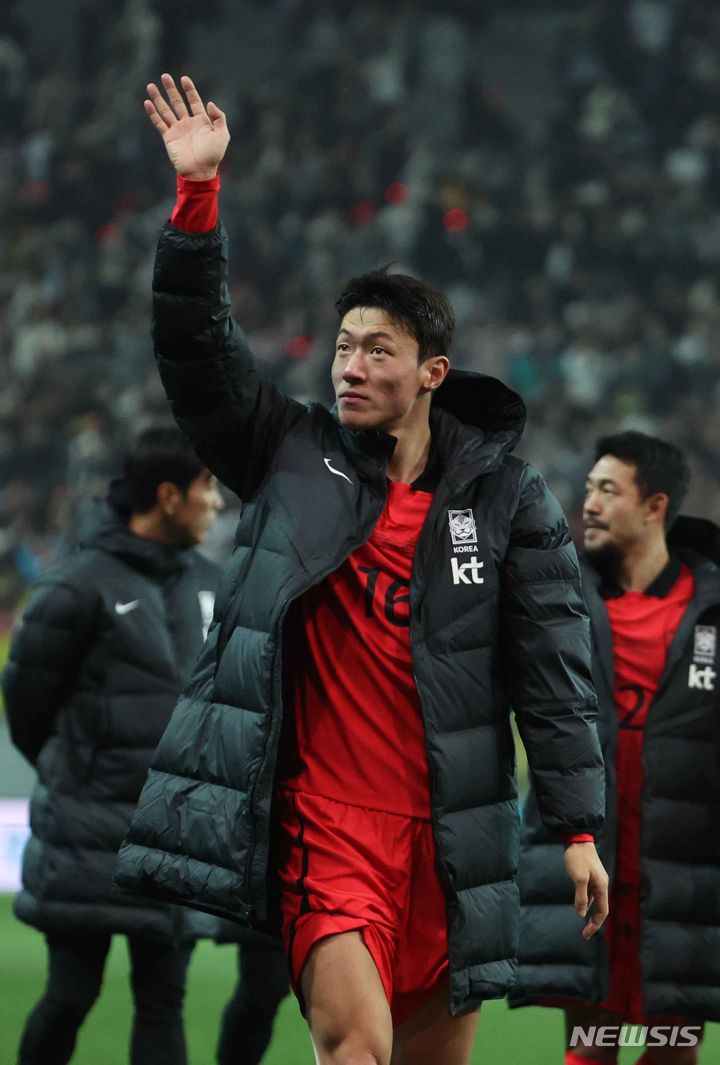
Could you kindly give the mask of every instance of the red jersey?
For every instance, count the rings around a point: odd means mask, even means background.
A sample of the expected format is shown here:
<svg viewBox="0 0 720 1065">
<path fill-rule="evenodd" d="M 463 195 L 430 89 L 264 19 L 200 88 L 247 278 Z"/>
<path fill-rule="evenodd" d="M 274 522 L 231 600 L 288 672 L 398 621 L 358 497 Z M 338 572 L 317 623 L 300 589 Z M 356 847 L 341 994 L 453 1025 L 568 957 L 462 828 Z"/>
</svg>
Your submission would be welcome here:
<svg viewBox="0 0 720 1065">
<path fill-rule="evenodd" d="M 370 538 L 333 573 L 297 601 L 286 630 L 286 704 L 295 709 L 286 722 L 277 786 L 391 813 L 429 819 L 430 809 L 427 760 L 424 731 L 410 650 L 409 586 L 415 547 L 433 495 L 401 483 L 389 483 L 387 504 Z"/>
<path fill-rule="evenodd" d="M 639 884 L 640 801 L 643 783 L 643 751 L 644 729 L 649 708 L 657 690 L 666 662 L 668 651 L 680 622 L 694 594 L 694 580 L 689 566 L 672 563 L 646 591 L 629 591 L 606 600 L 612 635 L 615 678 L 614 685 L 615 703 L 618 715 L 618 734 L 616 758 L 617 788 L 617 862 L 615 882 L 625 884 Z"/>
</svg>

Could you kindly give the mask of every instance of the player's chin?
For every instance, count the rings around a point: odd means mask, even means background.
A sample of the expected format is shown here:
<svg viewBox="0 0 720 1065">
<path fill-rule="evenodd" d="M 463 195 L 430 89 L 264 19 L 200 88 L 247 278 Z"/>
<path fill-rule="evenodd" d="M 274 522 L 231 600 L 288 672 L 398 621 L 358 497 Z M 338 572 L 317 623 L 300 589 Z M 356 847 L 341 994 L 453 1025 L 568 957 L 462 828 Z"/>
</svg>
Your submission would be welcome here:
<svg viewBox="0 0 720 1065">
<path fill-rule="evenodd" d="M 373 416 L 371 412 L 348 408 L 344 404 L 340 404 L 338 412 L 338 419 L 341 425 L 351 429 L 375 429 L 379 427 L 377 418 Z"/>
<path fill-rule="evenodd" d="M 585 552 L 590 553 L 594 551 L 601 550 L 607 546 L 609 539 L 607 531 L 592 527 L 585 530 L 583 540 L 583 544 Z"/>
<path fill-rule="evenodd" d="M 590 538 L 586 536 L 584 540 L 584 556 L 591 561 L 596 568 L 612 573 L 617 567 L 622 557 L 622 551 L 618 545 L 606 531 L 602 536 Z"/>
</svg>

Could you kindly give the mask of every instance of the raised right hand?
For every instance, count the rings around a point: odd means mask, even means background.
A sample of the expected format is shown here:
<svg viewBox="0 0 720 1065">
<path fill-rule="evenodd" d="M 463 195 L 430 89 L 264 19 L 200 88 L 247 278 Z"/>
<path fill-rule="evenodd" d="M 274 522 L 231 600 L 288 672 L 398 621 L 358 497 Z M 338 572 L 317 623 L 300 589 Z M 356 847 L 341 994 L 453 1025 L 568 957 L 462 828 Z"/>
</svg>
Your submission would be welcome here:
<svg viewBox="0 0 720 1065">
<path fill-rule="evenodd" d="M 144 100 L 144 107 L 155 129 L 161 134 L 169 157 L 177 172 L 190 180 L 201 180 L 214 177 L 227 148 L 230 138 L 224 113 L 213 103 L 209 101 L 206 109 L 191 79 L 187 76 L 181 77 L 181 85 L 186 94 L 187 104 L 170 74 L 163 74 L 160 79 L 167 94 L 167 101 L 155 83 L 148 84 L 147 88 L 149 99 Z"/>
</svg>

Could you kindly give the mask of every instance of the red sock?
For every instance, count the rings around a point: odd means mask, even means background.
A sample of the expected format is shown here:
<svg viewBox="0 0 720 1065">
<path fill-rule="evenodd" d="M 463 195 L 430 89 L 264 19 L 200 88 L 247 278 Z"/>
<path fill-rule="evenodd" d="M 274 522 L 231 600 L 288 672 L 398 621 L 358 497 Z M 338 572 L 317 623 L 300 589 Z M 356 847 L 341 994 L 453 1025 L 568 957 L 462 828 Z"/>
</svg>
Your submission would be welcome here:
<svg viewBox="0 0 720 1065">
<path fill-rule="evenodd" d="M 606 1065 L 606 1063 L 598 1060 L 579 1055 L 572 1050 L 566 1050 L 565 1057 L 565 1065 Z M 642 1065 L 647 1065 L 643 1061 Z M 637 1063 L 637 1065 L 641 1065 L 641 1063 Z"/>
<path fill-rule="evenodd" d="M 646 1052 L 636 1063 L 636 1065 L 653 1065 L 651 1059 Z"/>
</svg>

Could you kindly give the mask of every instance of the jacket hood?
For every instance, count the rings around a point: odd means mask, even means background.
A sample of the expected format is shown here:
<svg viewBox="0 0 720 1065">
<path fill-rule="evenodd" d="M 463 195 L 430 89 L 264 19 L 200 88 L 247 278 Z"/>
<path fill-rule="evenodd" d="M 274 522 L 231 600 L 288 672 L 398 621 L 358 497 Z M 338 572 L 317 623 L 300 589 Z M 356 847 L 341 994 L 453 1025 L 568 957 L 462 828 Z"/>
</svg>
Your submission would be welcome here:
<svg viewBox="0 0 720 1065">
<path fill-rule="evenodd" d="M 521 397 L 498 379 L 487 375 L 467 371 L 451 370 L 433 398 L 433 406 L 443 408 L 465 425 L 480 431 L 485 435 L 508 434 L 514 437 L 514 445 L 518 442 L 524 430 L 527 414 L 526 406 Z"/>
<path fill-rule="evenodd" d="M 163 577 L 179 571 L 187 564 L 187 552 L 137 536 L 129 530 L 128 526 L 131 510 L 124 481 L 118 478 L 111 482 L 106 499 L 93 498 L 81 510 L 76 537 L 79 547 L 101 550 L 120 558 L 134 569 L 147 574 Z"/>
<path fill-rule="evenodd" d="M 671 527 L 668 534 L 668 544 L 669 548 L 691 550 L 703 556 L 711 561 L 716 565 L 720 565 L 720 527 L 708 519 L 700 518 L 680 514 Z"/>
</svg>

